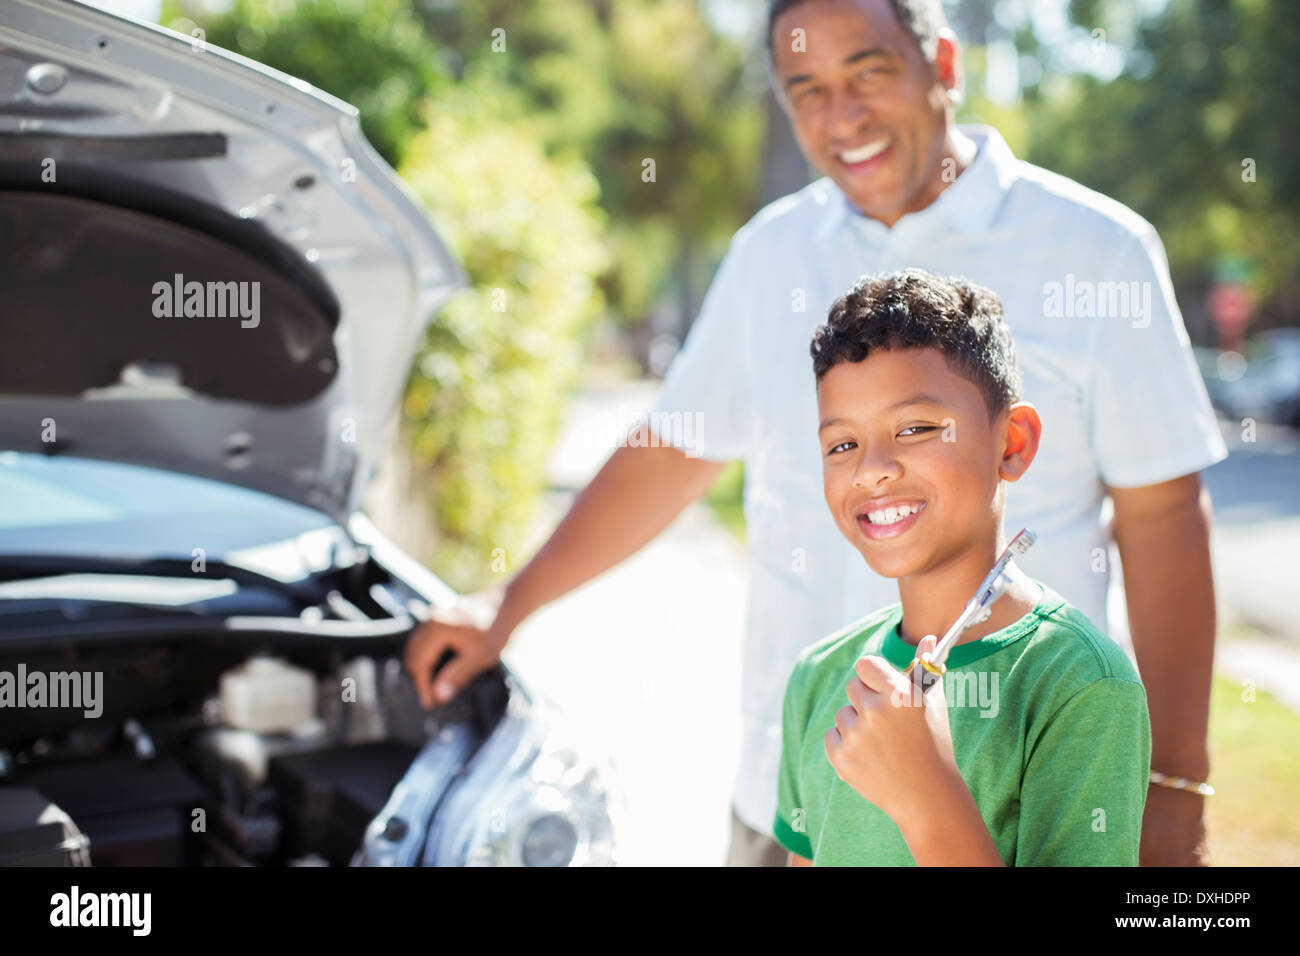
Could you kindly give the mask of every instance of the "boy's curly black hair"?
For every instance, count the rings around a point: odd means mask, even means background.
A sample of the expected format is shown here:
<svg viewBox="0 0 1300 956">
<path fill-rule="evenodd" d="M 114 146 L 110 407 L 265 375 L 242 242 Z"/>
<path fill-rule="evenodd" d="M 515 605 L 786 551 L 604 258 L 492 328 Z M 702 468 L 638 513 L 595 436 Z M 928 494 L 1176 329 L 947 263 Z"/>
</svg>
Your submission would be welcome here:
<svg viewBox="0 0 1300 956">
<path fill-rule="evenodd" d="M 960 277 L 941 278 L 916 268 L 865 277 L 832 305 L 826 323 L 815 330 L 810 347 L 817 383 L 834 365 L 860 362 L 876 349 L 931 347 L 941 351 L 951 370 L 975 384 L 983 394 L 990 423 L 1022 397 L 1022 385 L 1010 333 L 1004 319 L 1001 302 L 994 292 Z"/>
</svg>

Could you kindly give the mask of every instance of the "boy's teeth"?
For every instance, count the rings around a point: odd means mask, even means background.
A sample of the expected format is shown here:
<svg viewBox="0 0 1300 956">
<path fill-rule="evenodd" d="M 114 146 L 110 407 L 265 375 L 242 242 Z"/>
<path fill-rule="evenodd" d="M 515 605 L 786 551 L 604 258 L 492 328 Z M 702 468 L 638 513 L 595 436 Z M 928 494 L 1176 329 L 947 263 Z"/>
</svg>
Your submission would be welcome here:
<svg viewBox="0 0 1300 956">
<path fill-rule="evenodd" d="M 888 525 L 923 510 L 924 504 L 915 506 L 905 505 L 869 512 L 867 516 L 870 523 L 880 525 Z"/>
</svg>

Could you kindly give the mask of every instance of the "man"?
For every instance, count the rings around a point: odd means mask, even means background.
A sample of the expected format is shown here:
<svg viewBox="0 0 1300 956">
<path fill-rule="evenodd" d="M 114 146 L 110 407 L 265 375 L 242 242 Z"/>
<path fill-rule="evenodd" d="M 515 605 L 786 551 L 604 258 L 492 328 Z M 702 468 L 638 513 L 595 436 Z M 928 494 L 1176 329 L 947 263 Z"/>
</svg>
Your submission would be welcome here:
<svg viewBox="0 0 1300 956">
<path fill-rule="evenodd" d="M 1032 528 L 1040 542 L 1021 562 L 1026 572 L 1045 579 L 1133 654 L 1146 686 L 1150 708 L 1153 772 L 1204 782 L 1209 774 L 1206 724 L 1216 619 L 1208 540 L 1211 508 L 1198 471 L 1226 456 L 1171 288 L 1163 247 L 1151 226 L 1124 206 L 1016 159 L 994 129 L 954 126 L 952 110 L 960 91 L 959 51 L 936 0 L 772 0 L 768 36 L 774 82 L 803 154 L 824 178 L 765 207 L 735 235 L 683 350 L 665 380 L 655 411 L 700 416 L 692 447 L 680 451 L 646 430 L 612 455 L 538 554 L 489 604 L 490 624 L 474 617 L 475 600 L 419 630 L 408 647 L 407 664 L 426 704 L 448 698 L 497 658 L 513 631 L 530 613 L 633 554 L 708 489 L 727 460 L 745 461 L 750 574 L 744 675 L 744 740 L 729 863 L 782 865 L 786 855 L 772 838 L 784 686 L 800 649 L 893 600 L 890 581 L 872 574 L 839 534 L 823 500 L 814 382 L 806 359 L 810 337 L 831 304 L 864 274 L 915 266 L 942 275 L 965 275 L 1001 296 L 1024 375 L 1025 395 L 1040 411 L 1045 428 L 1036 468 L 1007 493 L 1007 529 Z M 1153 784 L 1143 813 L 1142 863 L 1188 865 L 1204 862 L 1202 796 Z M 458 655 L 432 679 L 432 667 L 448 649 Z"/>
</svg>

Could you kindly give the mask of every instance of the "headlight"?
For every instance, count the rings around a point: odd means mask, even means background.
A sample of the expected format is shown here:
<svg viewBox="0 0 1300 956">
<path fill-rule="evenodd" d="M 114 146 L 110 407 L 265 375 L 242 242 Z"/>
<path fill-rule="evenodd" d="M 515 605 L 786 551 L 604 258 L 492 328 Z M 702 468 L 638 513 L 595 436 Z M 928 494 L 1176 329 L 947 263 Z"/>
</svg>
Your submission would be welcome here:
<svg viewBox="0 0 1300 956">
<path fill-rule="evenodd" d="M 451 786 L 431 825 L 423 859 L 424 865 L 525 866 L 604 866 L 616 864 L 615 820 L 621 815 L 621 801 L 611 792 L 608 767 L 594 757 L 594 751 L 577 740 L 575 729 L 563 726 L 555 712 L 515 691 L 504 718 L 469 763 L 463 776 Z"/>
<path fill-rule="evenodd" d="M 384 809 L 367 827 L 362 846 L 353 857 L 352 866 L 410 867 L 419 865 L 430 820 L 434 815 L 450 781 L 472 751 L 474 735 L 466 725 L 452 725 L 443 728 L 421 751 L 392 792 Z"/>
<path fill-rule="evenodd" d="M 616 864 L 616 821 L 622 814 L 622 799 L 613 789 L 608 764 L 551 708 L 530 697 L 516 684 L 511 690 L 505 714 L 476 752 L 467 726 L 447 726 L 427 744 L 393 792 L 385 809 L 371 823 L 353 865 L 391 866 L 604 866 Z"/>
<path fill-rule="evenodd" d="M 523 837 L 521 851 L 522 862 L 526 866 L 566 866 L 572 861 L 578 846 L 579 835 L 572 822 L 564 815 L 548 813 L 538 817 L 530 823 Z"/>
</svg>

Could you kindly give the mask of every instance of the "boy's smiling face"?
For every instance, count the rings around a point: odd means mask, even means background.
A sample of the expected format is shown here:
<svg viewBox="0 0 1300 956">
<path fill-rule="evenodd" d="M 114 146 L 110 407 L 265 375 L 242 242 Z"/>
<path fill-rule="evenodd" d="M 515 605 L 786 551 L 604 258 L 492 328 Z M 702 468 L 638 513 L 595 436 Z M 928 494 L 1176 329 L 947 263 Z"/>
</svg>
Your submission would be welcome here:
<svg viewBox="0 0 1300 956">
<path fill-rule="evenodd" d="M 953 371 L 942 353 L 933 347 L 874 349 L 863 362 L 842 362 L 829 369 L 818 384 L 818 398 L 825 498 L 839 529 L 879 575 L 895 578 L 929 572 L 961 557 L 996 533 L 1002 510 L 1001 480 L 1016 480 L 1034 458 L 1041 423 L 1030 404 L 1017 402 L 990 424 L 982 392 L 973 382 Z"/>
</svg>

